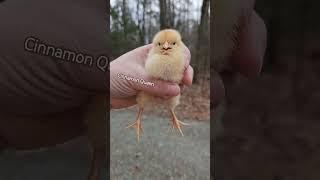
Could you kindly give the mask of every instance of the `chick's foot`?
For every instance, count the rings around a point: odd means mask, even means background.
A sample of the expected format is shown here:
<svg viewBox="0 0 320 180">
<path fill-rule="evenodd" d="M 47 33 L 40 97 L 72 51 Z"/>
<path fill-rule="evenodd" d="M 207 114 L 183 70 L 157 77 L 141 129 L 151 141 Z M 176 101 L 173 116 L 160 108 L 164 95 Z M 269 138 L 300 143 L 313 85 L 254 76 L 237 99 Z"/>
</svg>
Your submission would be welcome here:
<svg viewBox="0 0 320 180">
<path fill-rule="evenodd" d="M 188 126 L 190 125 L 179 120 L 178 119 L 176 116 L 174 111 L 172 110 L 170 110 L 172 117 L 172 129 L 178 129 L 181 135 L 181 136 L 185 136 L 184 135 L 181 129 L 181 125 L 185 125 Z"/>
<path fill-rule="evenodd" d="M 127 126 L 126 128 L 128 128 L 132 127 L 136 129 L 137 139 L 139 143 L 140 137 L 140 133 L 143 133 L 141 122 L 142 112 L 143 112 L 143 108 L 139 108 L 139 111 L 135 122 Z"/>
</svg>

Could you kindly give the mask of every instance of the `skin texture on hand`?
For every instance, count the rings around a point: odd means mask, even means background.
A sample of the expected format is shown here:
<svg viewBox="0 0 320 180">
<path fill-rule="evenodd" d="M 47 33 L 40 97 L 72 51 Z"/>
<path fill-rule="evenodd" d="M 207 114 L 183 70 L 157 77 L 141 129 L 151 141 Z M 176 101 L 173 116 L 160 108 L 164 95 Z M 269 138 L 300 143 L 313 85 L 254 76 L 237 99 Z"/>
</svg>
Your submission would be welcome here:
<svg viewBox="0 0 320 180">
<path fill-rule="evenodd" d="M 107 93 L 109 89 L 106 85 L 108 73 L 100 71 L 96 66 L 90 67 L 30 52 L 24 49 L 25 38 L 32 36 L 47 44 L 96 57 L 103 54 L 107 55 L 106 20 L 105 11 L 106 1 L 94 1 L 80 0 L 76 3 L 72 1 L 32 0 L 27 3 L 20 1 L 8 1 L 0 3 L 0 19 L 1 23 L 0 34 L 0 128 L 0 138 L 10 146 L 21 148 L 29 148 L 52 145 L 64 142 L 80 135 L 84 135 L 84 128 L 82 122 L 84 108 L 89 97 L 101 93 Z"/>
<path fill-rule="evenodd" d="M 239 17 L 239 21 L 237 26 L 240 27 L 239 33 L 237 38 L 238 40 L 237 48 L 233 52 L 229 61 L 234 70 L 249 78 L 255 77 L 259 75 L 262 67 L 264 54 L 266 47 L 266 33 L 267 35 L 266 27 L 263 21 L 259 16 L 253 9 L 255 1 L 253 0 L 245 0 L 238 4 L 243 6 L 242 11 L 242 17 Z M 225 94 L 225 90 L 222 81 L 219 76 L 215 76 L 213 80 L 213 96 L 214 100 L 213 105 L 216 106 L 220 103 L 223 98 Z"/>
<path fill-rule="evenodd" d="M 193 71 L 191 66 L 189 65 L 191 56 L 189 51 L 187 47 L 185 47 L 185 71 L 183 79 L 181 85 L 176 84 L 155 79 L 148 77 L 144 68 L 144 65 L 149 51 L 154 45 L 150 44 L 138 48 L 131 51 L 119 57 L 110 63 L 110 90 L 111 102 L 112 108 L 122 108 L 130 106 L 136 104 L 136 96 L 139 91 L 144 91 L 153 95 L 165 98 L 174 96 L 179 94 L 181 90 L 181 86 L 187 85 L 188 86 L 192 85 Z M 124 79 L 118 77 L 118 74 L 126 75 L 126 76 L 138 79 L 142 79 L 147 82 L 152 82 L 156 86 L 141 85 L 143 84 L 137 82 Z"/>
</svg>

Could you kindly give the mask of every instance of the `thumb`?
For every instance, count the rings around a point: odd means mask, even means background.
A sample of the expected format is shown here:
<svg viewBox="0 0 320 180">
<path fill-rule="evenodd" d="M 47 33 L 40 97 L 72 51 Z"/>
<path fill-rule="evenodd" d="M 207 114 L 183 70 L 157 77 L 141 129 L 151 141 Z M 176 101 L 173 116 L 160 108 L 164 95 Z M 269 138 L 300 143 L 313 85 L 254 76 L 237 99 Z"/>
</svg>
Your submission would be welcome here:
<svg viewBox="0 0 320 180">
<path fill-rule="evenodd" d="M 266 36 L 267 34 L 266 27 L 263 20 L 254 12 L 251 17 L 250 22 L 242 30 L 239 35 L 239 49 L 235 50 L 233 55 L 231 58 L 231 64 L 235 67 L 237 71 L 248 77 L 254 77 L 258 76 L 261 70 L 266 47 Z"/>
</svg>

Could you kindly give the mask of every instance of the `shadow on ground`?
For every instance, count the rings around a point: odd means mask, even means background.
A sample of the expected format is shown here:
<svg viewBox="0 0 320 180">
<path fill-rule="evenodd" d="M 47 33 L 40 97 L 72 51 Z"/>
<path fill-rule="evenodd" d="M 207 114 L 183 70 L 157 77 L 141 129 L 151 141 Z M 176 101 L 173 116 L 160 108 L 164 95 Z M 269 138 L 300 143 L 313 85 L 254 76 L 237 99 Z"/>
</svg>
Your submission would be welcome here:
<svg viewBox="0 0 320 180">
<path fill-rule="evenodd" d="M 50 148 L 37 151 L 20 152 L 12 151 L 6 151 L 0 155 L 0 179 L 3 180 L 85 180 L 87 176 L 89 164 L 87 142 L 84 138 L 79 138 L 65 144 Z M 101 179 L 105 180 L 105 174 Z M 105 173 L 105 171 L 101 173 Z"/>
</svg>

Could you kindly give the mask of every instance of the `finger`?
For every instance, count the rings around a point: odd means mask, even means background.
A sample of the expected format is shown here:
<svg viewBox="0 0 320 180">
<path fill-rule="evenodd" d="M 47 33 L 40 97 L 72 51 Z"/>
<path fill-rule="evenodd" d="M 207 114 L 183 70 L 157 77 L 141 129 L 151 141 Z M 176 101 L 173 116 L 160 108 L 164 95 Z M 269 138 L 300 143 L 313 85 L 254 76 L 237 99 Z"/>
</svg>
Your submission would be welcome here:
<svg viewBox="0 0 320 180">
<path fill-rule="evenodd" d="M 155 96 L 158 97 L 164 100 L 167 100 L 173 97 L 171 96 L 157 96 L 159 95 Z M 183 91 L 184 87 L 184 85 L 183 84 L 179 84 L 180 89 L 180 93 Z"/>
<path fill-rule="evenodd" d="M 140 64 L 144 64 L 144 63 L 147 58 L 147 56 L 150 50 L 153 46 L 153 44 L 148 44 L 137 48 L 132 51 L 130 51 L 134 53 L 134 55 L 131 54 L 134 58 L 135 56 L 139 58 L 136 59 L 138 60 Z"/>
<path fill-rule="evenodd" d="M 249 23 L 251 16 L 254 11 L 255 0 L 244 0 L 242 4 L 241 2 L 241 12 L 242 16 L 240 18 L 240 26 L 243 25 L 245 25 Z"/>
<path fill-rule="evenodd" d="M 258 76 L 261 70 L 263 62 L 263 59 L 266 47 L 266 28 L 264 23 L 262 19 L 254 12 L 251 17 L 248 25 L 244 27 L 240 33 L 239 38 L 239 47 L 234 53 L 230 61 L 233 67 L 238 71 L 244 75 L 248 77 L 253 77 Z"/>
<path fill-rule="evenodd" d="M 178 95 L 180 92 L 180 88 L 177 84 L 160 80 L 146 80 L 145 82 L 149 84 L 141 84 L 141 83 L 134 85 L 134 88 L 138 91 L 143 91 L 155 96 L 164 97 L 168 96 L 170 97 Z"/>
<path fill-rule="evenodd" d="M 144 53 L 147 53 L 153 46 L 153 44 L 149 44 L 142 46 L 135 49 L 134 50 Z"/>
<path fill-rule="evenodd" d="M 157 96 L 155 97 L 160 98 L 164 100 L 167 100 L 171 98 L 171 96 Z"/>
<path fill-rule="evenodd" d="M 191 55 L 190 51 L 187 46 L 186 47 L 183 43 L 184 49 L 184 53 L 186 62 L 185 60 L 185 69 L 187 69 L 190 63 L 191 59 Z"/>
<path fill-rule="evenodd" d="M 120 98 L 111 98 L 111 102 L 110 102 L 113 109 L 118 109 L 132 106 L 136 104 L 137 104 L 136 97 L 134 96 L 135 97 L 123 98 L 124 99 Z"/>
<path fill-rule="evenodd" d="M 183 84 L 188 85 L 186 86 L 191 86 L 192 84 L 194 74 L 194 70 L 193 70 L 192 66 L 189 65 L 185 72 L 184 73 L 183 79 L 182 80 Z"/>
<path fill-rule="evenodd" d="M 141 46 L 139 50 L 141 50 L 143 53 L 147 54 L 149 51 L 153 46 L 153 44 L 146 44 L 148 45 Z"/>
</svg>

